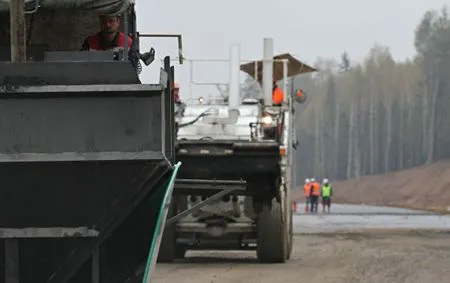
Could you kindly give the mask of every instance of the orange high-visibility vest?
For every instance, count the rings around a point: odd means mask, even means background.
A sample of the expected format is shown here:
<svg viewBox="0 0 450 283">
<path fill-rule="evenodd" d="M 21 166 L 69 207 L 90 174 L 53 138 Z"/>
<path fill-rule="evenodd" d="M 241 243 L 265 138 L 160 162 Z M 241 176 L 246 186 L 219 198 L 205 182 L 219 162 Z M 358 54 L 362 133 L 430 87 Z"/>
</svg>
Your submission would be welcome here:
<svg viewBox="0 0 450 283">
<path fill-rule="evenodd" d="M 320 196 L 320 194 L 321 188 L 319 183 L 317 182 L 313 182 L 311 185 L 311 195 L 316 196 Z"/>
<path fill-rule="evenodd" d="M 304 195 L 306 196 L 310 196 L 311 190 L 311 184 L 305 184 L 304 187 Z"/>
<path fill-rule="evenodd" d="M 272 99 L 272 103 L 276 105 L 281 104 L 284 100 L 284 94 L 281 88 L 277 86 L 276 86 L 274 90 L 273 89 Z"/>
</svg>

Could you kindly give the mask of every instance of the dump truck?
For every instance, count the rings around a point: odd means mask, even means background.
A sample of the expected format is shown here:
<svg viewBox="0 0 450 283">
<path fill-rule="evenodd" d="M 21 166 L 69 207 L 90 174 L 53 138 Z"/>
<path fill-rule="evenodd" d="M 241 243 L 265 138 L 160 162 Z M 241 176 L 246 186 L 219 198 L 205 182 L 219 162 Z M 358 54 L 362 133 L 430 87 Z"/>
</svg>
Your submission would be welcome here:
<svg viewBox="0 0 450 283">
<path fill-rule="evenodd" d="M 140 53 L 134 2 L 130 0 L 58 0 L 34 1 L 25 2 L 25 26 L 17 28 L 24 19 L 14 19 L 10 29 L 10 14 L 24 14 L 20 9 L 10 13 L 11 1 L 0 1 L 0 268 L 0 283 L 50 283 L 149 282 L 156 260 L 176 175 L 181 164 L 175 163 L 174 146 L 175 137 L 173 100 L 171 87 L 175 73 L 169 55 L 164 58 L 164 66 L 160 71 L 160 82 L 153 84 L 142 83 L 139 74 L 144 64 L 149 65 L 154 60 L 155 49 Z M 86 52 L 79 51 L 85 37 L 98 32 L 98 13 L 122 13 L 122 30 L 133 38 L 133 45 L 107 51 Z M 27 55 L 19 60 L 12 55 L 18 48 Z M 20 31 L 14 35 L 13 27 Z"/>
<path fill-rule="evenodd" d="M 159 262 L 169 262 L 184 257 L 187 250 L 256 250 L 258 259 L 262 262 L 273 263 L 283 263 L 290 258 L 292 247 L 292 226 L 291 191 L 293 187 L 292 176 L 293 157 L 296 149 L 297 141 L 295 130 L 295 104 L 299 105 L 305 102 L 307 94 L 289 88 L 289 78 L 299 74 L 317 71 L 288 53 L 273 55 L 273 38 L 264 39 L 263 60 L 251 61 L 240 59 L 239 45 L 232 45 L 230 49 L 228 89 L 223 96 L 208 96 L 203 94 L 185 100 L 177 111 L 176 120 L 177 130 L 175 150 L 176 160 L 183 164 L 177 177 L 168 220 L 159 252 Z M 241 99 L 241 71 L 253 77 L 261 87 L 259 97 Z M 272 106 L 272 80 L 283 81 L 285 100 L 281 106 Z M 212 58 L 210 62 L 221 61 Z M 201 57 L 200 61 L 209 61 Z"/>
</svg>

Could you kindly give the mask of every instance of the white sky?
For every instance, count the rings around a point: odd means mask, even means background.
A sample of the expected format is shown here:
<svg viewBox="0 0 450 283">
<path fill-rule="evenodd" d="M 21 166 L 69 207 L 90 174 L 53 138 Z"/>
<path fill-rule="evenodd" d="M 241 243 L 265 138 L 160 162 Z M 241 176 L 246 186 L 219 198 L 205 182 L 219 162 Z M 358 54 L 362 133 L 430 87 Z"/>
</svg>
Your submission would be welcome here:
<svg viewBox="0 0 450 283">
<path fill-rule="evenodd" d="M 279 0 L 275 1 L 263 0 L 229 0 L 225 1 L 203 0 L 137 0 L 138 31 L 142 33 L 175 33 L 183 35 L 183 50 L 185 58 L 210 58 L 227 59 L 230 43 L 237 43 L 241 44 L 241 59 L 260 59 L 262 55 L 262 44 L 264 36 L 274 38 L 275 53 L 291 52 L 307 63 L 313 64 L 317 57 L 338 57 L 346 50 L 352 60 L 361 60 L 375 43 L 389 46 L 395 59 L 401 60 L 414 55 L 414 31 L 425 11 L 429 9 L 441 9 L 443 5 L 450 4 L 450 0 L 379 0 L 375 1 L 361 0 Z M 228 81 L 228 68 L 226 63 L 194 63 L 194 81 L 214 83 Z M 161 59 L 166 55 L 177 57 L 177 45 L 175 39 L 141 39 L 141 48 L 148 49 L 150 45 L 155 48 L 158 58 Z M 175 64 L 176 80 L 180 83 L 182 97 L 188 96 L 190 81 L 189 62 L 182 65 Z M 142 79 L 146 83 L 158 81 L 160 65 L 158 61 L 143 70 Z M 205 88 L 195 88 L 194 92 L 211 92 Z"/>
</svg>

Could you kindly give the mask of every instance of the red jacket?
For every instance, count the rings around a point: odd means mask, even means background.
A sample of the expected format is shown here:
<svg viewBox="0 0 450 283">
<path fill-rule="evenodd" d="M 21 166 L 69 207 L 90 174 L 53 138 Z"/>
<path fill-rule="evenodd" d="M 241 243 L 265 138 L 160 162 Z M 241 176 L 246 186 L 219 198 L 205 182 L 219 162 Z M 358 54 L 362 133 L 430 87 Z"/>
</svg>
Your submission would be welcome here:
<svg viewBox="0 0 450 283">
<path fill-rule="evenodd" d="M 89 50 L 102 50 L 102 51 L 111 49 L 115 47 L 125 48 L 124 47 L 125 38 L 124 33 L 120 32 L 119 32 L 117 36 L 115 38 L 111 43 L 105 42 L 104 41 L 100 33 L 90 36 L 87 39 Z M 128 48 L 130 48 L 132 44 L 132 38 L 128 36 Z"/>
</svg>

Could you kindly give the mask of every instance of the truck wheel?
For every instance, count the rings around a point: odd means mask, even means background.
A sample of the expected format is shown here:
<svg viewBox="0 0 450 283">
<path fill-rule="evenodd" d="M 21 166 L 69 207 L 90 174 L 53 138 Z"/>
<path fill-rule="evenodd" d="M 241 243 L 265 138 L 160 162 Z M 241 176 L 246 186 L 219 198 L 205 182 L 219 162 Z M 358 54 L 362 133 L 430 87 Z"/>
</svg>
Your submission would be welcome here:
<svg viewBox="0 0 450 283">
<path fill-rule="evenodd" d="M 257 255 L 260 262 L 267 263 L 283 263 L 287 261 L 288 247 L 288 231 L 286 221 L 283 221 L 283 216 L 281 206 L 274 198 L 272 204 L 264 203 L 262 206 L 262 212 L 258 215 L 257 232 L 258 236 L 257 243 Z"/>
<path fill-rule="evenodd" d="M 160 247 L 158 255 L 157 262 L 165 263 L 172 262 L 176 257 L 176 231 L 176 227 L 175 223 L 165 228 L 162 237 Z M 176 214 L 176 210 L 177 204 L 174 198 L 170 205 L 168 214 L 168 218 Z"/>
<path fill-rule="evenodd" d="M 292 208 L 290 204 L 288 204 L 288 216 L 290 220 L 289 222 L 288 239 L 288 244 L 287 259 L 290 259 L 293 249 L 293 213 Z"/>
<path fill-rule="evenodd" d="M 168 262 L 172 262 L 176 257 L 176 245 L 175 232 L 174 225 L 171 225 L 165 229 L 161 242 L 157 260 L 157 262 L 167 263 Z"/>
<path fill-rule="evenodd" d="M 165 230 L 164 235 L 166 235 L 165 239 L 161 241 L 160 249 L 159 252 L 157 262 L 162 263 L 167 263 L 172 262 L 176 259 L 182 259 L 184 258 L 186 253 L 186 249 L 183 247 L 175 244 L 175 232 L 171 233 L 172 237 L 167 233 L 170 231 L 166 231 Z M 170 230 L 170 227 L 167 228 Z"/>
<path fill-rule="evenodd" d="M 176 245 L 178 246 L 175 247 L 175 251 L 176 255 L 175 253 L 177 259 L 181 259 L 185 258 L 186 252 L 186 248 L 181 246 Z"/>
</svg>

